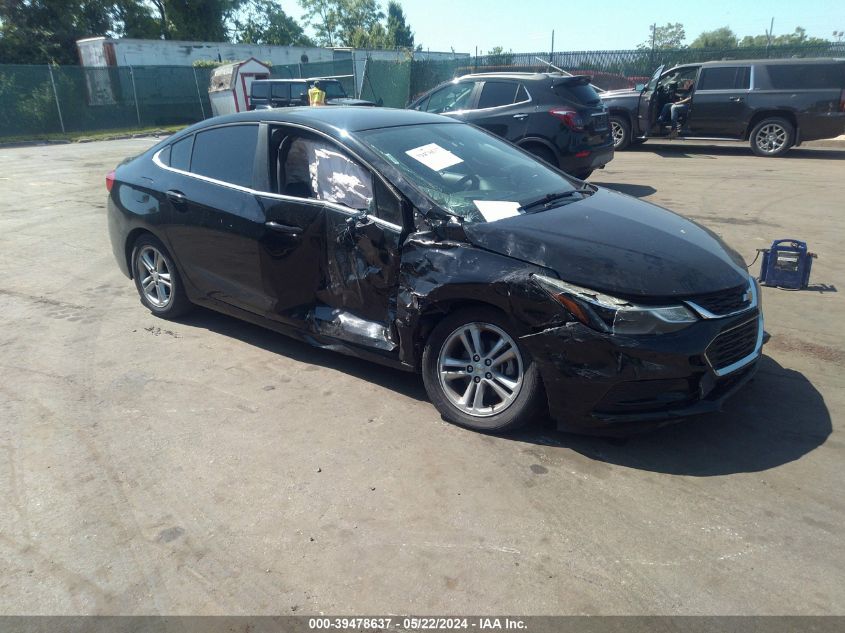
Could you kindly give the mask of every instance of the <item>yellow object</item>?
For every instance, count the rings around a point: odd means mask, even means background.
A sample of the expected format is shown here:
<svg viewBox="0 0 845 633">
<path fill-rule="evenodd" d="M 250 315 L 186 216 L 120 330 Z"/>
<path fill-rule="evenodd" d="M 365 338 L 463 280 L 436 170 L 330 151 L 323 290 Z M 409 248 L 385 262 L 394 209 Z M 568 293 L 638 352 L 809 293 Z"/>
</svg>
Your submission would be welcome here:
<svg viewBox="0 0 845 633">
<path fill-rule="evenodd" d="M 326 92 L 314 86 L 308 90 L 309 104 L 312 106 L 325 105 Z"/>
</svg>

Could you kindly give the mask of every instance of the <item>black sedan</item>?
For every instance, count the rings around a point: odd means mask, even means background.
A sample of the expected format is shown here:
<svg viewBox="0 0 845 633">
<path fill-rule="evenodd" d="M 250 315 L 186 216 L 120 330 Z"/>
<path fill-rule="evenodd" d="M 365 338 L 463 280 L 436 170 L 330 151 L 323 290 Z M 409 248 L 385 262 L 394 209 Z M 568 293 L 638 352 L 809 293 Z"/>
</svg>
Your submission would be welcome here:
<svg viewBox="0 0 845 633">
<path fill-rule="evenodd" d="M 143 304 L 159 317 L 176 318 L 198 303 L 311 343 L 410 371 L 420 371 L 432 402 L 446 419 L 477 430 L 512 430 L 548 410 L 562 427 L 582 431 L 633 429 L 715 409 L 754 374 L 764 338 L 759 291 L 740 257 L 710 231 L 669 211 L 569 177 L 492 134 L 450 118 L 408 110 L 335 107 L 252 112 L 212 119 L 192 126 L 122 164 L 107 177 L 109 233 L 118 265 L 134 281 Z"/>
</svg>

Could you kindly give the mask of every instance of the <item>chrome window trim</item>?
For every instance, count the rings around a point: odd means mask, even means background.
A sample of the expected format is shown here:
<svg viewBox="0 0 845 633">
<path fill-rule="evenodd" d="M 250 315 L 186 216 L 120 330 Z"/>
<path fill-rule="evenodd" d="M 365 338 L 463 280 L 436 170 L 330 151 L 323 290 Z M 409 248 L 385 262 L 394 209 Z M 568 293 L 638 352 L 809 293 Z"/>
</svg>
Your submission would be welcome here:
<svg viewBox="0 0 845 633">
<path fill-rule="evenodd" d="M 303 198 L 268 192 L 261 191 L 172 167 L 164 164 L 160 159 L 160 153 L 173 144 L 169 143 L 156 152 L 152 158 L 154 164 L 165 170 L 213 184 L 253 195 L 284 201 L 296 202 L 316 206 L 325 206 L 352 217 L 361 215 L 363 210 L 357 210 L 330 201 L 326 201 L 313 198 Z M 339 146 L 367 168 L 373 175 L 381 180 L 392 194 L 400 198 L 394 187 L 385 179 L 366 161 L 362 159 L 354 152 L 327 134 L 300 124 L 268 121 L 267 125 L 285 125 L 302 129 L 322 136 L 331 142 Z M 362 214 L 385 228 L 401 233 L 403 227 L 368 213 Z M 217 128 L 241 124 L 258 125 L 258 123 L 247 122 L 243 123 L 231 123 L 204 128 L 196 131 L 193 135 Z M 187 138 L 187 134 L 176 141 Z"/>
<path fill-rule="evenodd" d="M 691 301 L 683 301 L 687 306 L 691 308 L 700 316 L 704 319 L 720 319 L 732 317 L 743 313 L 753 309 L 757 308 L 759 302 L 758 295 L 758 290 L 756 285 L 753 281 L 749 281 L 748 285 L 752 296 L 751 301 L 748 306 L 730 313 L 721 315 L 714 313 Z"/>
<path fill-rule="evenodd" d="M 756 344 L 753 352 L 739 360 L 723 368 L 717 370 L 712 364 L 707 354 L 707 350 L 718 337 L 725 333 L 748 324 L 752 319 L 743 322 L 737 325 L 722 331 L 712 340 L 705 351 L 704 356 L 708 365 L 717 377 L 723 377 L 746 366 L 761 357 L 764 334 L 764 324 L 762 312 L 758 312 L 757 318 L 758 324 L 758 330 Z"/>
</svg>

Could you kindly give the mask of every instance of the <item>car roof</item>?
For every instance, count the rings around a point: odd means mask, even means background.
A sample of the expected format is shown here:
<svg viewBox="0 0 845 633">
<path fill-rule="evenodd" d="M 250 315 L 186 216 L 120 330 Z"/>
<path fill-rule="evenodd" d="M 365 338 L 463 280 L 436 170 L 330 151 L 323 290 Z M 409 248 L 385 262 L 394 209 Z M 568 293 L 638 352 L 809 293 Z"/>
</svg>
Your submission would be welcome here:
<svg viewBox="0 0 845 633">
<path fill-rule="evenodd" d="M 338 105 L 334 106 L 312 107 L 307 106 L 254 111 L 214 117 L 189 128 L 193 132 L 215 125 L 243 122 L 261 122 L 301 124 L 333 135 L 343 130 L 351 132 L 400 126 L 437 123 L 458 124 L 463 123 L 449 117 L 411 110 L 377 107 L 366 107 Z"/>
<path fill-rule="evenodd" d="M 458 81 L 466 79 L 517 79 L 523 81 L 546 81 L 550 79 L 566 76 L 555 73 L 512 72 L 490 72 L 488 73 L 473 73 L 461 76 L 457 78 Z"/>
<path fill-rule="evenodd" d="M 766 59 L 728 59 L 701 63 L 700 65 L 704 67 L 743 64 L 767 65 L 778 64 L 776 65 L 787 64 L 812 64 L 843 63 L 845 59 L 839 58 L 784 58 L 780 59 L 772 58 Z M 692 65 L 696 64 L 682 64 L 678 66 Z"/>
<path fill-rule="evenodd" d="M 319 80 L 325 82 L 330 81 L 339 82 L 339 80 L 335 78 L 321 77 L 313 77 L 311 78 L 291 78 L 285 79 L 281 78 L 261 79 L 256 79 L 251 83 L 302 83 Z"/>
</svg>

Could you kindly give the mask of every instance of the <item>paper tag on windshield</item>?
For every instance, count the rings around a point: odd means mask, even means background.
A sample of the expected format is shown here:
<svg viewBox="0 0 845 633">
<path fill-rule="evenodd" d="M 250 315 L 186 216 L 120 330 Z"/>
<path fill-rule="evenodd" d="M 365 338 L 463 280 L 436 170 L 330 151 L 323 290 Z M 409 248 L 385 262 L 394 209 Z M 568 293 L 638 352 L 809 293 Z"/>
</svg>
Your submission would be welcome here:
<svg viewBox="0 0 845 633">
<path fill-rule="evenodd" d="M 406 151 L 406 154 L 435 171 L 439 171 L 463 162 L 461 158 L 435 143 L 431 143 L 411 150 Z"/>
<path fill-rule="evenodd" d="M 511 201 L 474 200 L 473 202 L 487 222 L 491 222 L 502 219 L 519 215 L 519 202 Z"/>
</svg>

